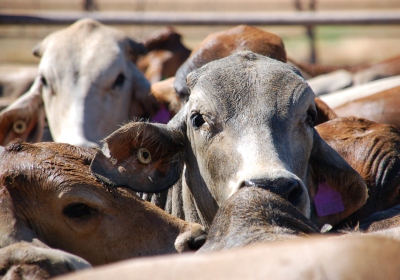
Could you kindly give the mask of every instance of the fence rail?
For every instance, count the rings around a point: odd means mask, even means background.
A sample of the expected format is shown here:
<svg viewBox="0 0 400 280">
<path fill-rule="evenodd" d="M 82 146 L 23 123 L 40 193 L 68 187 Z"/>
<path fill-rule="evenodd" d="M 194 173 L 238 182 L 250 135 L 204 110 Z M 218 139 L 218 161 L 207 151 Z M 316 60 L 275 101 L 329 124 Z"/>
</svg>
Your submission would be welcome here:
<svg viewBox="0 0 400 280">
<path fill-rule="evenodd" d="M 28 13 L 14 12 L 6 12 L 2 11 L 0 14 L 0 25 L 16 25 L 20 24 L 39 25 L 63 25 L 70 24 L 81 18 L 87 17 L 95 19 L 105 24 L 118 25 L 143 24 L 146 25 L 236 25 L 240 24 L 257 25 L 303 25 L 307 26 L 318 25 L 381 25 L 400 24 L 400 11 L 370 12 L 311 12 L 307 11 L 295 12 L 276 12 L 254 13 L 204 13 L 198 12 L 194 13 L 150 12 L 33 12 Z"/>
</svg>

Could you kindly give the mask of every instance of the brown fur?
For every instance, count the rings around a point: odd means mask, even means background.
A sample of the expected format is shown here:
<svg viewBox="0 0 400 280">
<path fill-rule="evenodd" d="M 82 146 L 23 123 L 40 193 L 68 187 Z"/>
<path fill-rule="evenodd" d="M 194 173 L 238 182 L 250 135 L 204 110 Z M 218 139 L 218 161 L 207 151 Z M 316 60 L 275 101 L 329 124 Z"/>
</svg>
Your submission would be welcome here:
<svg viewBox="0 0 400 280">
<path fill-rule="evenodd" d="M 139 69 L 144 73 L 146 78 L 152 83 L 160 81 L 167 78 L 173 77 L 178 69 L 189 56 L 191 51 L 184 46 L 181 40 L 181 35 L 172 27 L 166 27 L 152 34 L 143 41 L 144 44 L 149 53 L 139 58 L 137 64 Z"/>
<path fill-rule="evenodd" d="M 191 240 L 205 234 L 199 225 L 187 223 L 167 214 L 159 208 L 142 200 L 132 191 L 117 185 L 111 185 L 93 175 L 89 167 L 97 151 L 94 149 L 82 148 L 60 143 L 44 143 L 30 144 L 14 140 L 0 155 L 0 194 L 2 202 L 0 206 L 0 245 L 4 246 L 20 241 L 31 242 L 35 239 L 39 239 L 51 247 L 61 249 L 84 258 L 94 265 L 102 264 L 139 256 L 172 253 L 190 249 Z M 152 161 L 146 168 L 153 170 L 160 169 L 159 161 Z M 166 161 L 169 154 L 161 148 L 153 154 L 163 153 Z M 138 168 L 135 174 L 140 175 L 143 169 Z M 141 164 L 135 161 L 136 167 Z"/>
<path fill-rule="evenodd" d="M 334 110 L 337 115 L 342 117 L 355 116 L 361 118 L 365 118 L 371 120 L 375 122 L 389 124 L 393 125 L 400 130 L 400 115 L 399 111 L 400 105 L 400 86 L 398 86 L 369 96 L 352 101 L 335 108 Z"/>
<path fill-rule="evenodd" d="M 331 146 L 356 170 L 360 173 L 366 183 L 369 196 L 365 205 L 346 220 L 346 223 L 354 223 L 362 220 L 366 218 L 374 212 L 384 210 L 400 203 L 399 188 L 400 190 L 400 178 L 399 174 L 400 166 L 400 132 L 392 126 L 373 122 L 365 119 L 361 119 L 353 117 L 347 118 L 340 118 L 327 122 L 316 127 L 317 131 L 326 142 Z"/>
<path fill-rule="evenodd" d="M 315 98 L 315 102 L 317 111 L 317 117 L 315 122 L 314 125 L 318 125 L 333 119 L 337 118 L 337 116 L 335 112 L 324 102 L 319 98 Z"/>
</svg>

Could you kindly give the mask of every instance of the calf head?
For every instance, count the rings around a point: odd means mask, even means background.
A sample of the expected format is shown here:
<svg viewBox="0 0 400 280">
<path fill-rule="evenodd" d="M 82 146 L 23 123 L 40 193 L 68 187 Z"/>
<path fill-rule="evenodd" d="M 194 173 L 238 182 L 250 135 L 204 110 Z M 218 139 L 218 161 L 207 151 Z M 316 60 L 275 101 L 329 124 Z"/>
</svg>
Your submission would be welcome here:
<svg viewBox="0 0 400 280">
<path fill-rule="evenodd" d="M 14 119 L 21 119 L 20 115 L 27 114 L 26 106 L 37 107 L 43 103 L 52 136 L 55 142 L 64 142 L 81 146 L 97 146 L 99 141 L 119 127 L 117 126 L 133 116 L 148 117 L 154 114 L 158 108 L 158 104 L 154 97 L 150 95 L 150 84 L 136 67 L 134 62 L 139 54 L 146 53 L 144 46 L 128 38 L 120 31 L 103 25 L 96 21 L 89 19 L 83 19 L 66 28 L 48 35 L 34 50 L 34 54 L 41 58 L 39 66 L 39 73 L 42 99 L 31 100 L 36 104 L 27 104 L 20 106 L 18 111 L 13 110 Z M 22 100 L 16 100 L 16 104 L 21 104 Z M 29 116 L 34 119 L 33 115 Z"/>
<path fill-rule="evenodd" d="M 365 203 L 366 195 L 365 186 L 360 175 L 345 162 L 342 157 L 338 154 L 323 141 L 313 127 L 313 123 L 316 117 L 316 110 L 313 93 L 304 80 L 292 67 L 276 60 L 249 52 L 243 52 L 208 64 L 188 75 L 187 83 L 191 94 L 188 102 L 168 124 L 175 129 L 184 133 L 185 158 L 184 159 L 185 169 L 182 182 L 183 211 L 187 220 L 200 222 L 207 227 L 210 225 L 219 207 L 233 194 L 242 187 L 257 186 L 278 194 L 290 202 L 307 217 L 313 217 L 318 225 L 320 221 L 335 223 L 352 213 Z M 334 213 L 322 218 L 316 216 L 313 201 L 320 178 L 324 178 L 331 188 L 342 195 L 344 210 L 340 213 Z M 119 142 L 117 149 L 128 149 L 130 145 L 122 147 Z"/>
<path fill-rule="evenodd" d="M 376 123 L 365 119 L 352 117 L 338 118 L 317 126 L 317 129 L 323 139 L 341 155 L 363 178 L 368 189 L 368 198 L 366 204 L 352 215 L 346 221 L 349 225 L 354 224 L 366 218 L 375 212 L 384 210 L 394 206 L 400 203 L 400 177 L 399 173 L 400 167 L 400 133 L 396 128 L 390 125 Z"/>
<path fill-rule="evenodd" d="M 171 216 L 159 208 L 141 199 L 131 190 L 114 184 L 110 185 L 107 179 L 94 176 L 90 169 L 90 164 L 96 154 L 96 150 L 84 148 L 58 143 L 44 143 L 28 144 L 18 140 L 9 144 L 0 155 L 0 194 L 2 203 L 0 207 L 0 245 L 4 246 L 20 241 L 34 242 L 36 238 L 53 248 L 61 249 L 84 258 L 94 265 L 102 264 L 139 256 L 171 253 L 194 249 L 199 245 L 199 238 L 204 241 L 204 231 L 200 225 L 188 223 Z M 148 187 L 140 189 L 141 180 L 151 180 L 153 191 L 157 191 L 157 185 L 164 189 L 167 167 L 165 162 L 158 160 L 158 155 L 165 152 L 162 142 L 154 152 L 151 145 L 140 149 L 140 160 L 130 165 L 136 165 L 136 174 L 142 176 L 135 188 L 139 191 L 149 191 Z M 166 155 L 164 159 L 169 162 L 170 158 Z M 182 147 L 178 153 L 184 152 Z M 149 175 L 157 174 L 156 178 Z"/>
</svg>

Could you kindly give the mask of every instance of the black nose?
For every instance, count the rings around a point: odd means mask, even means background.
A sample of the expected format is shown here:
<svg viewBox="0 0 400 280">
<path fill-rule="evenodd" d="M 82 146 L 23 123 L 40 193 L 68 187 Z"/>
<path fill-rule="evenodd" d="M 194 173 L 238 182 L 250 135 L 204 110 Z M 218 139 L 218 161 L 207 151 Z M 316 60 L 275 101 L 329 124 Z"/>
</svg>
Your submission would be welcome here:
<svg viewBox="0 0 400 280">
<path fill-rule="evenodd" d="M 204 245 L 205 242 L 207 237 L 207 234 L 203 234 L 194 238 L 191 238 L 188 242 L 188 246 L 190 249 L 191 250 L 197 250 Z"/>
<path fill-rule="evenodd" d="M 262 188 L 270 191 L 274 193 L 279 195 L 291 203 L 296 206 L 301 203 L 301 197 L 303 193 L 303 189 L 298 181 L 292 178 L 278 178 L 273 180 L 267 179 L 253 179 L 244 181 L 243 186 L 254 186 Z"/>
</svg>

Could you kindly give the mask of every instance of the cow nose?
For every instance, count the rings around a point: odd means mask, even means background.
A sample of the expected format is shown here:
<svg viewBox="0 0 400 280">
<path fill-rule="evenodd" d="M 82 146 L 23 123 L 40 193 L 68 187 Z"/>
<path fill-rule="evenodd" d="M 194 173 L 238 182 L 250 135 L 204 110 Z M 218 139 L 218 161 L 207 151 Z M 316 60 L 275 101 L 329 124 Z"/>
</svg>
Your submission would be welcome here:
<svg viewBox="0 0 400 280">
<path fill-rule="evenodd" d="M 261 179 L 255 179 L 247 180 L 243 182 L 242 186 L 254 186 L 262 188 L 270 191 L 281 196 L 289 202 L 296 206 L 301 203 L 301 198 L 303 193 L 303 189 L 297 179 L 291 178 L 278 178 L 273 180 Z"/>
</svg>

